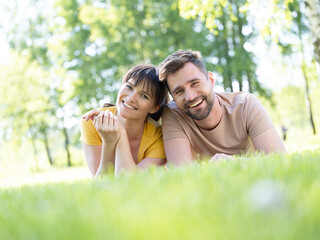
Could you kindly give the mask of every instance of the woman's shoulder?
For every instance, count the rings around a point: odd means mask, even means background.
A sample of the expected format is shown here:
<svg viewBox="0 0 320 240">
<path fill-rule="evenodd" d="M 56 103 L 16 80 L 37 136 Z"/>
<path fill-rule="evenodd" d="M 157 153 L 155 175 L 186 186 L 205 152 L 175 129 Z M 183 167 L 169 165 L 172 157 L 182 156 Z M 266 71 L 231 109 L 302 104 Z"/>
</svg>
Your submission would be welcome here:
<svg viewBox="0 0 320 240">
<path fill-rule="evenodd" d="M 107 107 L 97 108 L 100 110 L 104 111 L 108 110 L 114 114 L 115 114 L 117 110 L 116 106 L 109 106 L 111 107 Z"/>
<path fill-rule="evenodd" d="M 162 135 L 162 131 L 161 124 L 158 122 L 149 117 L 148 117 L 146 121 L 145 127 L 145 131 L 147 135 L 152 136 L 152 137 L 158 135 Z"/>
</svg>

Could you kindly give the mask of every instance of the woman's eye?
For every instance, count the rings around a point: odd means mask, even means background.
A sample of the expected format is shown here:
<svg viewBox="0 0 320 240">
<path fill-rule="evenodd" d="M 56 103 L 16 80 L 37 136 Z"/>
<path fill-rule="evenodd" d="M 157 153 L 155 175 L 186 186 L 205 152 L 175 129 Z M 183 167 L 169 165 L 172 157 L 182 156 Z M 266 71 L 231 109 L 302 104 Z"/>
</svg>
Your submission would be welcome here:
<svg viewBox="0 0 320 240">
<path fill-rule="evenodd" d="M 147 95 L 143 94 L 140 96 L 146 99 L 149 99 Z"/>
<path fill-rule="evenodd" d="M 134 89 L 130 86 L 132 85 L 126 84 L 126 88 L 129 88 L 127 89 L 131 90 Z"/>
</svg>

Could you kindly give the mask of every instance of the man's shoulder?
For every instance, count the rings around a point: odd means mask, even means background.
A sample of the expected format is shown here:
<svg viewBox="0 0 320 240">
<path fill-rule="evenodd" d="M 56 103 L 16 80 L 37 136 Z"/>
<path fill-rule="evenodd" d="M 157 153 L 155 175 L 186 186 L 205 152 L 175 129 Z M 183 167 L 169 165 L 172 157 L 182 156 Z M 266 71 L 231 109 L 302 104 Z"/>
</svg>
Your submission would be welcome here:
<svg viewBox="0 0 320 240">
<path fill-rule="evenodd" d="M 175 110 L 176 109 L 178 109 L 179 110 L 174 100 L 173 100 L 167 104 L 167 108 Z"/>
<path fill-rule="evenodd" d="M 222 92 L 218 92 L 216 93 L 221 103 L 224 105 L 232 107 L 237 105 L 246 103 L 248 101 L 252 98 L 253 94 L 245 92 L 234 92 L 230 93 Z"/>
<path fill-rule="evenodd" d="M 244 110 L 251 107 L 256 105 L 259 101 L 256 96 L 250 93 L 244 92 L 227 93 L 221 92 L 223 93 L 216 93 L 218 98 L 221 105 L 229 111 L 233 112 L 235 109 L 239 109 L 239 108 Z"/>
<path fill-rule="evenodd" d="M 185 119 L 190 117 L 187 115 L 180 109 L 179 108 L 174 101 L 173 99 L 172 101 L 167 104 L 163 112 L 163 118 L 166 118 L 170 116 L 175 116 L 175 118 L 181 118 Z"/>
<path fill-rule="evenodd" d="M 172 99 L 172 101 L 168 103 L 165 107 L 163 112 L 163 116 L 168 115 L 168 114 L 171 115 L 173 113 L 181 112 L 179 108 L 178 108 L 176 104 Z"/>
</svg>

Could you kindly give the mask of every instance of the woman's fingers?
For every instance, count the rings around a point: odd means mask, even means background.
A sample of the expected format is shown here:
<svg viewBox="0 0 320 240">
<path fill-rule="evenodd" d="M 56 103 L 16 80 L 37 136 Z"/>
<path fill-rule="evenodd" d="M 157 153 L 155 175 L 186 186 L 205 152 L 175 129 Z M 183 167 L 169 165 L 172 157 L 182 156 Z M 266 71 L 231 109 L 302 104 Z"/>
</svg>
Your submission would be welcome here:
<svg viewBox="0 0 320 240">
<path fill-rule="evenodd" d="M 97 131 L 101 131 L 103 124 L 103 117 L 104 113 L 103 111 L 98 114 L 100 115 L 94 116 L 94 118 L 93 123 L 95 128 L 96 128 Z"/>
<path fill-rule="evenodd" d="M 104 113 L 103 117 L 103 121 L 104 129 L 107 129 L 110 123 L 109 118 L 109 114 L 110 114 L 109 110 L 106 110 Z"/>
<path fill-rule="evenodd" d="M 104 111 L 97 109 L 93 109 L 95 110 L 92 110 L 83 115 L 82 118 L 87 121 L 90 119 L 93 120 L 95 116 L 98 116 L 101 112 L 105 112 Z"/>
</svg>

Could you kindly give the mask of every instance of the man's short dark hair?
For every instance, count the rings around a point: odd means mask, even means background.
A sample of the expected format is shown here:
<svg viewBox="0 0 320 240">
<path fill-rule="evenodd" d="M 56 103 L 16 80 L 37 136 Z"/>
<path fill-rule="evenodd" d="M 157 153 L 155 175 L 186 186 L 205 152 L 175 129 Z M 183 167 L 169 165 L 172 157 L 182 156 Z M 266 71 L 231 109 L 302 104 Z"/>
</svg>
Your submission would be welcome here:
<svg viewBox="0 0 320 240">
<path fill-rule="evenodd" d="M 182 50 L 178 50 L 167 57 L 164 61 L 160 63 L 159 68 L 159 79 L 167 85 L 167 78 L 169 75 L 174 73 L 183 68 L 186 63 L 190 62 L 197 66 L 202 73 L 208 78 L 208 73 L 206 68 L 205 65 L 201 59 L 201 55 L 200 52 L 196 51 Z"/>
</svg>

